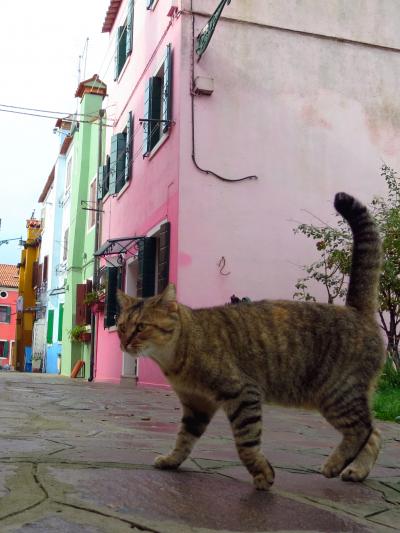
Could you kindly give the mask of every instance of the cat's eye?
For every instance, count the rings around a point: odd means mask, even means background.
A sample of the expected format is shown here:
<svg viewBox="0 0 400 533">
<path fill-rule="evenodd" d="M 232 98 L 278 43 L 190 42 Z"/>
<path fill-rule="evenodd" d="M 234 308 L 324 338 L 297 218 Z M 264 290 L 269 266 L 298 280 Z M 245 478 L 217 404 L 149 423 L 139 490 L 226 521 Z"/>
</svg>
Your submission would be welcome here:
<svg viewBox="0 0 400 533">
<path fill-rule="evenodd" d="M 140 332 L 144 330 L 145 326 L 143 323 L 139 323 L 136 327 L 137 332 Z"/>
</svg>

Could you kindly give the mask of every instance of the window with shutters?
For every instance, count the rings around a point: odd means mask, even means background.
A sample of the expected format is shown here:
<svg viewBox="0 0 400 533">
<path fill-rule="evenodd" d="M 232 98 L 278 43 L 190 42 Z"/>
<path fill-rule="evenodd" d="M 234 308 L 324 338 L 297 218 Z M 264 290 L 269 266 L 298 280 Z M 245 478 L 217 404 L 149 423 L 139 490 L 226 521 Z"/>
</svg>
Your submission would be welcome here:
<svg viewBox="0 0 400 533">
<path fill-rule="evenodd" d="M 58 323 L 58 330 L 57 339 L 60 343 L 62 341 L 63 337 L 63 320 L 64 308 L 64 304 L 62 303 L 59 304 Z"/>
<path fill-rule="evenodd" d="M 36 261 L 34 261 L 32 267 L 32 288 L 36 288 L 38 285 L 38 281 L 39 263 Z"/>
<path fill-rule="evenodd" d="M 0 305 L 0 322 L 3 323 L 10 323 L 11 315 L 11 308 L 10 306 Z"/>
<path fill-rule="evenodd" d="M 115 57 L 115 67 L 114 80 L 117 80 L 123 68 L 128 57 L 132 51 L 133 28 L 134 18 L 134 0 L 129 0 L 128 7 L 127 16 L 122 26 L 118 27 L 116 36 Z"/>
<path fill-rule="evenodd" d="M 71 186 L 72 166 L 72 156 L 67 160 L 66 172 L 65 191 L 68 192 Z"/>
<path fill-rule="evenodd" d="M 10 351 L 10 342 L 7 340 L 0 340 L 0 358 L 6 358 L 8 359 Z"/>
<path fill-rule="evenodd" d="M 85 299 L 86 294 L 92 291 L 92 281 L 88 279 L 85 283 L 76 285 L 76 308 L 75 325 L 89 325 L 91 322 L 91 312 L 90 307 L 86 304 Z"/>
<path fill-rule="evenodd" d="M 88 216 L 88 230 L 89 230 L 94 227 L 96 218 L 96 178 L 94 178 L 90 184 L 89 187 L 89 209 L 87 210 Z"/>
<path fill-rule="evenodd" d="M 146 297 L 161 293 L 167 285 L 169 281 L 170 238 L 170 222 L 163 223 L 158 232 L 138 243 L 138 265 L 137 296 Z"/>
<path fill-rule="evenodd" d="M 63 261 L 65 261 L 67 260 L 68 250 L 68 239 L 69 229 L 67 228 L 64 233 L 63 248 Z"/>
<path fill-rule="evenodd" d="M 46 339 L 48 344 L 52 344 L 53 340 L 53 335 L 54 315 L 54 310 L 48 310 L 47 323 L 47 332 Z"/>
<path fill-rule="evenodd" d="M 42 280 L 43 283 L 47 283 L 48 277 L 48 256 L 45 256 L 43 261 Z"/>
<path fill-rule="evenodd" d="M 106 282 L 104 324 L 104 328 L 109 328 L 116 325 L 116 320 L 119 309 L 117 298 L 117 289 L 123 289 L 122 283 L 123 275 L 122 267 L 106 267 Z"/>
<path fill-rule="evenodd" d="M 129 111 L 127 124 L 123 132 L 117 134 L 112 136 L 111 141 L 110 166 L 109 169 L 108 192 L 111 195 L 118 194 L 124 186 L 130 179 L 132 174 L 133 152 L 133 115 Z M 104 194 L 102 190 L 100 194 Z"/>
<path fill-rule="evenodd" d="M 171 125 L 172 83 L 172 57 L 171 46 L 169 43 L 162 64 L 154 76 L 150 77 L 145 85 L 143 131 L 144 129 L 143 156 L 148 156 L 151 152 L 168 133 Z"/>
<path fill-rule="evenodd" d="M 155 7 L 158 1 L 159 0 L 146 0 L 146 8 L 149 10 L 154 10 Z"/>
<path fill-rule="evenodd" d="M 106 160 L 106 164 L 99 167 L 98 171 L 97 192 L 97 198 L 99 201 L 103 200 L 106 195 L 109 191 L 110 164 L 110 157 L 111 156 L 107 155 Z"/>
</svg>

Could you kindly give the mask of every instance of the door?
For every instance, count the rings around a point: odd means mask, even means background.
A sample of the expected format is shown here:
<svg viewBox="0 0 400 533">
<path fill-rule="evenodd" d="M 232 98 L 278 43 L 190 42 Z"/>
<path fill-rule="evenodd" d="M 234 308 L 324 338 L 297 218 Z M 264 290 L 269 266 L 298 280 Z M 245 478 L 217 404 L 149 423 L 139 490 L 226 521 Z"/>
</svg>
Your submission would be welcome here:
<svg viewBox="0 0 400 533">
<path fill-rule="evenodd" d="M 138 266 L 138 262 L 136 257 L 131 260 L 126 265 L 126 270 L 125 289 L 126 293 L 131 296 L 136 296 L 137 292 Z M 137 377 L 137 371 L 138 369 L 137 360 L 127 353 L 123 351 L 122 370 L 122 377 Z"/>
</svg>

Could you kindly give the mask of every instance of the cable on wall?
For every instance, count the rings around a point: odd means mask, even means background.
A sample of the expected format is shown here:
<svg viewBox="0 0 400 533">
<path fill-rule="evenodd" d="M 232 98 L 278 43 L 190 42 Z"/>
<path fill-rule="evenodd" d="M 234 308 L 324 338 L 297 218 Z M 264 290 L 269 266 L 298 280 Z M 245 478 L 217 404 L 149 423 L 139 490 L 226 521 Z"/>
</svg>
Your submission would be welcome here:
<svg viewBox="0 0 400 533">
<path fill-rule="evenodd" d="M 229 178 L 222 176 L 211 170 L 202 168 L 198 163 L 196 159 L 195 142 L 195 117 L 194 102 L 195 94 L 193 90 L 194 84 L 194 70 L 195 36 L 195 16 L 193 12 L 193 0 L 191 0 L 192 26 L 192 39 L 191 62 L 191 85 L 190 90 L 191 98 L 192 132 L 192 155 L 191 153 L 192 160 L 196 168 L 200 171 L 206 174 L 211 175 L 220 180 L 226 182 L 241 182 L 247 180 L 257 180 L 259 176 L 255 175 L 251 175 L 240 178 L 234 179 Z"/>
</svg>

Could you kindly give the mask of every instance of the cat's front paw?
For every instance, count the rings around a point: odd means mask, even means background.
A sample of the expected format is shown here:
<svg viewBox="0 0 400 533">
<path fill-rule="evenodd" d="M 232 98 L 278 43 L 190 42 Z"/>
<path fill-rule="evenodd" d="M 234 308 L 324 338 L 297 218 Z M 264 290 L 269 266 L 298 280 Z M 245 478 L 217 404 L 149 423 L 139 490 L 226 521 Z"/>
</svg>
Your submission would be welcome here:
<svg viewBox="0 0 400 533">
<path fill-rule="evenodd" d="M 162 469 L 172 469 L 170 470 L 176 469 L 180 466 L 180 462 L 177 461 L 175 457 L 171 455 L 167 455 L 165 456 L 161 455 L 156 458 L 154 462 L 154 466 L 157 468 Z"/>
<path fill-rule="evenodd" d="M 270 489 L 273 484 L 274 480 L 274 478 L 266 473 L 262 473 L 255 475 L 253 479 L 255 488 L 258 490 L 261 490 L 265 491 Z"/>
</svg>

